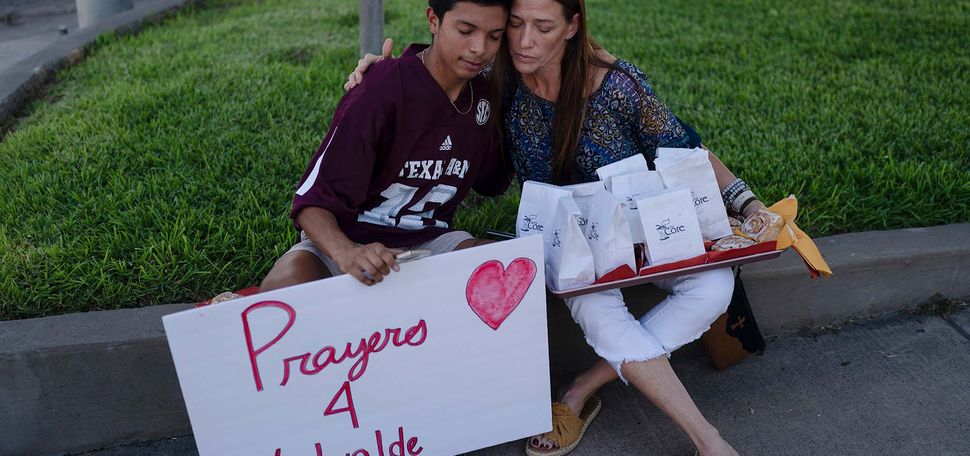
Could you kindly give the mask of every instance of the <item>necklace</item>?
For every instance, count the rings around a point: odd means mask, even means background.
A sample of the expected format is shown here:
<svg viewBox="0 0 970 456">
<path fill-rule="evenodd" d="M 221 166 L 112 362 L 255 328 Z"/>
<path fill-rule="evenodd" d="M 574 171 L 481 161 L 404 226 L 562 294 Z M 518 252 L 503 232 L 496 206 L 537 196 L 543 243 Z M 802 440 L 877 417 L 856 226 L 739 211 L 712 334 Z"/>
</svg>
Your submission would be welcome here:
<svg viewBox="0 0 970 456">
<path fill-rule="evenodd" d="M 475 98 L 474 92 L 474 88 L 470 81 L 468 81 L 467 84 L 470 88 L 471 96 L 470 102 L 468 107 L 463 113 L 449 97 L 449 101 L 453 107 L 459 115 L 464 115 L 468 114 L 471 110 L 474 104 Z M 427 68 L 426 55 L 430 48 L 427 48 L 419 53 L 419 57 L 423 65 Z"/>
</svg>

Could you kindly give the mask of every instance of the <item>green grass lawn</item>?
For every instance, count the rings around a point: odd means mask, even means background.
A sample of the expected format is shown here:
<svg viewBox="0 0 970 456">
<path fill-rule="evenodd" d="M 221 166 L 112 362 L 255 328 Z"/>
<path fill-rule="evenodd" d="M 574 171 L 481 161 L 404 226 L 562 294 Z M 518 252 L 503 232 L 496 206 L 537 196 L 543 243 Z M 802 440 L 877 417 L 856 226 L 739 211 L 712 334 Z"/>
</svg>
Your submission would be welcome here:
<svg viewBox="0 0 970 456">
<path fill-rule="evenodd" d="M 345 77 L 357 61 L 356 2 L 344 0 L 205 1 L 136 36 L 103 37 L 86 62 L 62 72 L 46 96 L 31 105 L 26 115 L 0 142 L 0 320 L 70 312 L 199 300 L 257 283 L 295 238 L 287 217 L 292 191 L 325 131 Z M 970 221 L 970 1 L 731 1 L 721 2 L 589 0 L 593 35 L 613 53 L 645 68 L 662 99 L 700 131 L 708 145 L 769 203 L 795 192 L 801 199 L 800 226 L 813 235 Z M 386 32 L 397 39 L 396 53 L 408 41 L 428 41 L 422 0 L 388 0 Z M 518 195 L 511 193 L 501 198 L 477 203 L 458 216 L 457 225 L 479 233 L 487 227 L 511 230 Z"/>
</svg>

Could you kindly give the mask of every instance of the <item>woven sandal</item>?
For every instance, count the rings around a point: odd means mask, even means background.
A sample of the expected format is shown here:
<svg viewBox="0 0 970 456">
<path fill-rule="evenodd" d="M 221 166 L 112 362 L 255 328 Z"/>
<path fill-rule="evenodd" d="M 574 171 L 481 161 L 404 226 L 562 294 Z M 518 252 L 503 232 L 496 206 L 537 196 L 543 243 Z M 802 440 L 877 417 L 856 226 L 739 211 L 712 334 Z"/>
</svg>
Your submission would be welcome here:
<svg viewBox="0 0 970 456">
<path fill-rule="evenodd" d="M 574 450 L 579 444 L 592 420 L 596 417 L 601 408 L 601 400 L 595 396 L 589 396 L 579 416 L 575 415 L 569 407 L 561 403 L 552 403 L 552 412 L 553 430 L 542 435 L 547 439 L 555 442 L 560 447 L 550 449 L 536 448 L 531 445 L 531 438 L 526 444 L 526 455 L 531 456 L 562 456 Z"/>
</svg>

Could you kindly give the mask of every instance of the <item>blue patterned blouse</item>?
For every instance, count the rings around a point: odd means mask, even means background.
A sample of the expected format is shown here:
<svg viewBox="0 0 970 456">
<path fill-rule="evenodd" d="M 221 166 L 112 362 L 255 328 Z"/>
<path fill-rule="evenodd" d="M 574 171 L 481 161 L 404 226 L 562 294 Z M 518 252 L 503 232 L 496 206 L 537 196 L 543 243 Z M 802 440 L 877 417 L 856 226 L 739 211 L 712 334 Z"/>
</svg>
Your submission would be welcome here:
<svg viewBox="0 0 970 456">
<path fill-rule="evenodd" d="M 694 142 L 687 131 L 693 131 L 682 124 L 658 98 L 649 85 L 645 74 L 633 64 L 619 59 L 616 64 L 633 78 L 621 71 L 610 69 L 599 88 L 589 97 L 587 114 L 581 135 L 577 154 L 575 175 L 578 183 L 598 180 L 594 170 L 600 167 L 645 151 L 652 160 L 656 147 L 685 147 Z M 548 183 L 553 183 L 552 155 L 554 103 L 536 96 L 518 77 L 518 83 L 512 96 L 509 109 L 505 114 L 506 138 L 519 181 L 533 180 Z"/>
</svg>

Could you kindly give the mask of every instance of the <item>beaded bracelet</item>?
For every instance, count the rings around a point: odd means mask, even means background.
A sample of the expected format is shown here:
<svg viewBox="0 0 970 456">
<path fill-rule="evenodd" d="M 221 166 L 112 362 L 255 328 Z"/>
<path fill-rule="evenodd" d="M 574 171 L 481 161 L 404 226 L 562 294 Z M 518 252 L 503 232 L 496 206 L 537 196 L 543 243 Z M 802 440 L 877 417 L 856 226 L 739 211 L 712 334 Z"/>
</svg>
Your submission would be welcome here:
<svg viewBox="0 0 970 456">
<path fill-rule="evenodd" d="M 740 178 L 736 179 L 722 191 L 722 198 L 726 207 L 738 214 L 743 214 L 744 209 L 751 203 L 758 200 L 757 198 L 744 181 Z"/>
</svg>

